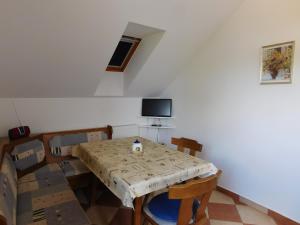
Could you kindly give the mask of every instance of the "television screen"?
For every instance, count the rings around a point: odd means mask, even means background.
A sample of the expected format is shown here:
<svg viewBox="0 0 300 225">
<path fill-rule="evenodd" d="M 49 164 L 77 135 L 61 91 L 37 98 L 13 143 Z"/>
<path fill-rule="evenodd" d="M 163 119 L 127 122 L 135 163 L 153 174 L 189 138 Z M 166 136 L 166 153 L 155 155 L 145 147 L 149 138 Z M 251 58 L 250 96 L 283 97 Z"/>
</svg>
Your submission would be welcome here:
<svg viewBox="0 0 300 225">
<path fill-rule="evenodd" d="M 142 102 L 142 116 L 161 117 L 171 117 L 172 113 L 172 99 L 143 99 Z"/>
</svg>

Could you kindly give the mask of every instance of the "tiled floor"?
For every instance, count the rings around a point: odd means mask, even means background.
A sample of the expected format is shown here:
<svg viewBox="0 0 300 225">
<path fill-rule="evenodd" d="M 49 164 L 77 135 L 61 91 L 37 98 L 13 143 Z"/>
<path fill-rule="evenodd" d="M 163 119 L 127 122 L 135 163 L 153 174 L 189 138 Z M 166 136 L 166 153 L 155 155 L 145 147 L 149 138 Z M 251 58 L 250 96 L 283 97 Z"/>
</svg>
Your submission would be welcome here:
<svg viewBox="0 0 300 225">
<path fill-rule="evenodd" d="M 245 205 L 241 204 L 236 204 L 231 197 L 228 196 L 216 191 L 212 194 L 207 210 L 207 214 L 210 222 L 206 225 L 277 225 L 272 218 L 265 214 L 260 212 L 255 209 Z M 107 190 L 102 194 L 98 200 L 96 205 L 88 209 L 87 213 L 91 220 L 93 224 L 98 225 L 131 225 L 132 214 L 132 210 L 127 208 L 123 207 L 118 199 L 112 194 Z"/>
</svg>

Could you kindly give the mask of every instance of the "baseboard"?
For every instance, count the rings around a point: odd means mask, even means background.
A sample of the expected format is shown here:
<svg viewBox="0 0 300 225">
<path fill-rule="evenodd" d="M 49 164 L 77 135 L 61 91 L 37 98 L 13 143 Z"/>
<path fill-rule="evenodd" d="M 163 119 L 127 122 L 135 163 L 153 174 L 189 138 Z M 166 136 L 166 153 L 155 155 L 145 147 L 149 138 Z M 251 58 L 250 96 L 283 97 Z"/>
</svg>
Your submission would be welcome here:
<svg viewBox="0 0 300 225">
<path fill-rule="evenodd" d="M 268 215 L 272 217 L 277 223 L 279 225 L 298 225 L 300 224 L 276 212 L 269 209 L 268 211 Z"/>
<path fill-rule="evenodd" d="M 217 186 L 217 190 L 229 196 L 233 199 L 235 203 L 240 203 L 240 197 L 239 195 L 224 188 L 219 186 Z"/>
<path fill-rule="evenodd" d="M 274 219 L 278 225 L 298 225 L 300 224 L 276 212 L 258 204 L 235 193 L 229 190 L 219 186 L 217 186 L 217 190 L 229 196 L 233 199 L 235 203 L 241 204 L 245 204 L 250 206 L 258 210 L 259 211 L 268 215 Z"/>
</svg>

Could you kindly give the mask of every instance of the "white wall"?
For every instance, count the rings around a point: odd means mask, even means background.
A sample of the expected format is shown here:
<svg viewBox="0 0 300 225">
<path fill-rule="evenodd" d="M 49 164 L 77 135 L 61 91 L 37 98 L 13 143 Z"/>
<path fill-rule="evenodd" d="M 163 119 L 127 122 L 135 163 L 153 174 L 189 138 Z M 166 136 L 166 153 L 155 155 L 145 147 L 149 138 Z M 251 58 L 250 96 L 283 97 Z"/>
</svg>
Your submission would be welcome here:
<svg viewBox="0 0 300 225">
<path fill-rule="evenodd" d="M 138 98 L 64 98 L 42 99 L 0 99 L 0 136 L 6 136 L 9 128 L 15 127 L 20 125 L 15 112 L 13 104 L 14 104 L 22 124 L 30 126 L 32 133 L 37 133 L 41 132 L 84 128 L 101 127 L 109 124 L 113 126 L 126 125 L 130 124 L 130 126 L 114 127 L 114 137 L 138 135 L 138 127 L 131 125 L 137 123 L 141 107 L 141 100 Z"/>
<path fill-rule="evenodd" d="M 8 98 L 0 98 L 0 137 L 7 136 L 8 129 L 20 126 L 21 124 L 30 126 L 31 133 L 37 133 L 53 131 L 76 129 L 99 127 L 105 126 L 109 124 L 113 126 L 113 138 L 135 136 L 138 135 L 156 141 L 157 137 L 157 129 L 142 128 L 137 125 L 146 125 L 151 122 L 141 117 L 141 98 L 110 97 L 100 98 L 20 98 L 16 99 Z M 164 130 L 159 130 L 158 138 L 167 132 Z"/>
<path fill-rule="evenodd" d="M 220 185 L 262 205 L 300 222 L 300 144 L 299 140 L 300 122 L 300 86 L 299 82 L 300 74 L 300 0 L 247 0 L 211 39 L 207 42 L 193 62 L 164 93 L 164 97 L 174 97 L 177 130 L 169 135 L 185 136 L 197 139 L 205 145 L 202 157 L 214 162 L 224 172 L 220 181 Z M 259 85 L 260 46 L 282 42 L 296 40 L 295 62 L 293 84 Z M 164 137 L 169 141 L 169 136 Z"/>
<path fill-rule="evenodd" d="M 124 80 L 124 73 L 118 72 L 104 72 L 101 77 L 100 80 L 98 87 L 95 93 L 95 96 L 123 96 L 124 92 L 124 84 L 123 86 Z"/>
</svg>

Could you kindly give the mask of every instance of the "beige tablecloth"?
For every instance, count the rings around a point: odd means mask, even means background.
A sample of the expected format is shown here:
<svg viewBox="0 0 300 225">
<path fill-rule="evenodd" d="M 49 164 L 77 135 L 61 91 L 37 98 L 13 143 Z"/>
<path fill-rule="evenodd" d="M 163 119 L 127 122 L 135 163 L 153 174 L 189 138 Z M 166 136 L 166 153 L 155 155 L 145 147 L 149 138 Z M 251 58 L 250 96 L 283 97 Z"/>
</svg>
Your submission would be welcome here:
<svg viewBox="0 0 300 225">
<path fill-rule="evenodd" d="M 152 192 L 160 190 L 174 184 L 199 176 L 206 176 L 217 173 L 217 169 L 213 164 L 203 160 L 175 150 L 173 150 L 167 147 L 139 137 L 132 137 L 128 138 L 116 139 L 81 144 L 74 152 L 73 155 L 79 158 L 117 197 L 121 199 L 124 206 L 133 207 L 133 200 L 137 197 L 145 195 Z M 143 145 L 144 153 L 132 153 L 131 150 L 133 141 L 139 139 Z"/>
</svg>

